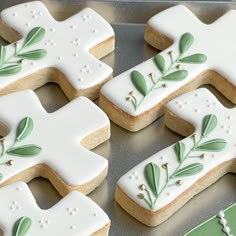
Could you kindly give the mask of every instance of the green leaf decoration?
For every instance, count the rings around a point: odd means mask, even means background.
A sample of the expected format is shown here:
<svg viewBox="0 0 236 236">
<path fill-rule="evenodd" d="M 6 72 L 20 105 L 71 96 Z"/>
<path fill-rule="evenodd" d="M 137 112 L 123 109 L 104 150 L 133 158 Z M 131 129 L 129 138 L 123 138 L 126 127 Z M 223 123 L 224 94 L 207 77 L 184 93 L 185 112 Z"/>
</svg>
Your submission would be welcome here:
<svg viewBox="0 0 236 236">
<path fill-rule="evenodd" d="M 147 86 L 146 81 L 143 75 L 138 71 L 135 70 L 131 72 L 131 78 L 132 82 L 137 90 L 144 96 L 146 96 L 148 91 L 147 90 Z"/>
<path fill-rule="evenodd" d="M 174 174 L 175 179 L 177 177 L 181 177 L 194 175 L 202 171 L 203 169 L 203 164 L 201 163 L 193 163 L 195 164 L 191 164 L 177 171 L 175 175 Z"/>
<path fill-rule="evenodd" d="M 157 165 L 153 163 L 150 163 L 146 165 L 144 171 L 146 180 L 148 184 L 148 185 L 156 198 L 158 196 L 158 192 L 160 179 L 160 169 Z"/>
<path fill-rule="evenodd" d="M 37 155 L 41 152 L 42 148 L 38 146 L 33 144 L 28 144 L 30 145 L 26 145 L 18 147 L 14 147 L 7 150 L 7 154 L 15 156 L 26 157 L 32 157 Z"/>
<path fill-rule="evenodd" d="M 224 139 L 213 139 L 198 145 L 194 150 L 199 151 L 222 151 L 225 147 L 227 143 L 226 142 Z"/>
<path fill-rule="evenodd" d="M 6 55 L 6 48 L 3 46 L 1 46 L 0 49 L 0 66 L 2 66 L 4 64 Z"/>
<path fill-rule="evenodd" d="M 174 72 L 173 72 L 167 75 L 162 77 L 162 80 L 173 81 L 180 81 L 186 78 L 188 74 L 188 71 L 186 70 L 179 70 Z"/>
<path fill-rule="evenodd" d="M 183 34 L 180 40 L 179 45 L 180 54 L 183 54 L 184 53 L 190 48 L 194 41 L 194 39 L 193 35 L 189 33 L 184 33 L 186 34 Z"/>
<path fill-rule="evenodd" d="M 176 155 L 178 159 L 178 162 L 181 163 L 183 162 L 184 158 L 184 154 L 186 146 L 185 145 L 183 142 L 177 142 L 174 146 L 174 148 Z"/>
<path fill-rule="evenodd" d="M 208 114 L 210 115 L 206 115 L 203 119 L 202 128 L 202 136 L 205 137 L 211 132 L 213 131 L 217 124 L 217 117 L 213 114 Z"/>
<path fill-rule="evenodd" d="M 180 59 L 179 61 L 184 63 L 188 63 L 199 64 L 206 62 L 207 58 L 204 54 L 195 54 L 188 56 Z"/>
<path fill-rule="evenodd" d="M 16 221 L 13 227 L 12 236 L 26 236 L 26 235 L 30 228 L 32 224 L 32 220 L 28 217 L 24 216 L 22 217 Z"/>
<path fill-rule="evenodd" d="M 39 49 L 35 50 L 22 53 L 17 55 L 17 57 L 25 59 L 34 60 L 39 60 L 43 58 L 47 55 L 47 51 L 43 49 Z"/>
<path fill-rule="evenodd" d="M 165 60 L 163 56 L 159 54 L 155 56 L 154 57 L 154 61 L 156 66 L 157 66 L 161 73 L 163 73 L 165 70 Z"/>
<path fill-rule="evenodd" d="M 0 76 L 10 76 L 16 74 L 21 71 L 22 67 L 21 65 L 15 64 L 17 65 L 12 65 L 4 67 L 0 69 Z"/>
<path fill-rule="evenodd" d="M 16 139 L 17 141 L 21 141 L 28 136 L 32 132 L 33 128 L 33 121 L 31 117 L 26 117 L 22 119 L 18 125 L 16 135 Z"/>
<path fill-rule="evenodd" d="M 46 33 L 46 30 L 42 27 L 36 27 L 32 29 L 28 34 L 26 38 L 24 43 L 23 48 L 31 46 L 34 44 L 35 44 L 41 41 L 44 37 Z"/>
</svg>

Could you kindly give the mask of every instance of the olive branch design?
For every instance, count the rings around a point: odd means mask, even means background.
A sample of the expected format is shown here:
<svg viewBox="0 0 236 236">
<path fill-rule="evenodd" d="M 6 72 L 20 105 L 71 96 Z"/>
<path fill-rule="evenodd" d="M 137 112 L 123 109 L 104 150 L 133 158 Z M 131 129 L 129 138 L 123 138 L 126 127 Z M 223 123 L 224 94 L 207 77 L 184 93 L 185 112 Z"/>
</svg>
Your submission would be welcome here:
<svg viewBox="0 0 236 236">
<path fill-rule="evenodd" d="M 183 180 L 178 178 L 190 176 L 200 173 L 204 168 L 203 164 L 198 162 L 185 166 L 184 165 L 185 161 L 190 158 L 205 158 L 207 153 L 202 153 L 198 156 L 191 156 L 192 152 L 197 152 L 201 151 L 208 152 L 214 151 L 215 152 L 219 152 L 223 150 L 226 145 L 226 141 L 223 139 L 215 139 L 204 141 L 207 137 L 209 133 L 213 131 L 217 125 L 217 118 L 214 114 L 210 114 L 203 117 L 201 136 L 198 138 L 196 134 L 192 135 L 193 140 L 193 144 L 191 148 L 187 149 L 186 145 L 182 142 L 177 142 L 174 147 L 175 154 L 179 164 L 173 172 L 174 173 L 169 173 L 169 163 L 162 164 L 162 168 L 165 170 L 166 176 L 166 180 L 164 185 L 160 187 L 161 169 L 157 164 L 151 162 L 146 165 L 144 169 L 144 173 L 147 184 L 140 184 L 139 189 L 143 191 L 138 194 L 138 198 L 143 199 L 148 205 L 153 210 L 159 198 L 166 189 L 172 187 L 176 185 L 180 185 L 184 184 Z"/>
<path fill-rule="evenodd" d="M 16 145 L 26 138 L 32 133 L 33 129 L 33 121 L 31 117 L 24 117 L 19 123 L 16 132 L 16 137 L 14 143 L 12 144 L 10 148 L 6 149 L 5 146 L 5 140 L 3 137 L 0 141 L 0 145 L 2 148 L 0 155 L 0 159 L 1 157 L 2 159 L 5 154 L 15 156 L 27 158 L 36 156 L 37 155 L 41 152 L 42 148 L 40 146 L 33 144 L 22 145 L 22 146 Z M 0 162 L 0 165 L 7 165 L 9 166 L 13 165 L 13 160 L 7 160 L 9 161 Z M 3 174 L 0 173 L 0 181 L 3 177 Z"/>
<path fill-rule="evenodd" d="M 160 71 L 161 75 L 160 77 L 156 79 L 156 75 L 153 72 L 149 74 L 152 84 L 151 88 L 148 88 L 146 79 L 142 73 L 137 70 L 133 70 L 131 73 L 131 79 L 132 83 L 136 89 L 142 96 L 141 100 L 136 96 L 134 91 L 130 91 L 126 97 L 126 101 L 131 102 L 136 111 L 141 105 L 146 97 L 152 92 L 157 89 L 164 88 L 168 88 L 168 82 L 176 82 L 184 80 L 188 76 L 188 71 L 183 68 L 182 63 L 195 64 L 200 64 L 205 63 L 207 59 L 206 55 L 199 53 L 194 54 L 186 56 L 186 52 L 187 52 L 194 42 L 194 38 L 192 34 L 186 33 L 181 36 L 179 44 L 179 55 L 175 56 L 176 53 L 173 51 L 168 52 L 170 57 L 171 63 L 168 67 L 164 57 L 160 53 L 154 56 L 153 60 L 158 70 Z M 164 81 L 166 83 L 159 84 Z"/>
<path fill-rule="evenodd" d="M 46 31 L 43 27 L 34 27 L 28 34 L 24 42 L 22 47 L 18 48 L 19 46 L 18 41 L 13 44 L 14 48 L 14 53 L 7 58 L 6 56 L 7 54 L 7 49 L 5 46 L 1 46 L 0 49 L 0 76 L 10 76 L 16 74 L 22 70 L 22 65 L 25 59 L 26 60 L 39 60 L 43 58 L 47 55 L 47 51 L 44 49 L 38 49 L 27 51 L 28 48 L 36 44 L 42 40 L 45 37 Z"/>
</svg>

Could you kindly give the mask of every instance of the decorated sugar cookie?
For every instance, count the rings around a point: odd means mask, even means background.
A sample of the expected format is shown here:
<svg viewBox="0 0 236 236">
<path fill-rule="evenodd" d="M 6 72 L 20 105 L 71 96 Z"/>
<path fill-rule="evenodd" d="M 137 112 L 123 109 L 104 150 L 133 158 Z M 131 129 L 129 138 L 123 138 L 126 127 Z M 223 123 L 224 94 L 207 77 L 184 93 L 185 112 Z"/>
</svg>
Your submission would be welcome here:
<svg viewBox="0 0 236 236">
<path fill-rule="evenodd" d="M 76 191 L 71 192 L 50 209 L 46 210 L 40 209 L 35 200 L 30 190 L 26 184 L 22 182 L 17 182 L 17 183 L 6 186 L 0 189 L 0 226 L 3 232 L 4 236 L 50 236 L 54 235 L 61 236 L 77 236 L 100 235 L 108 235 L 110 224 L 110 220 L 103 210 L 91 200 L 91 199 Z"/>
<path fill-rule="evenodd" d="M 0 95 L 15 91 L 29 88 L 34 89 L 39 87 L 49 82 L 54 82 L 60 85 L 65 94 L 71 99 L 79 95 L 83 95 L 93 99 L 97 97 L 100 88 L 112 75 L 112 69 L 98 59 L 110 53 L 114 48 L 114 32 L 111 26 L 99 15 L 91 9 L 87 8 L 73 16 L 61 22 L 55 20 L 51 15 L 43 3 L 38 1 L 21 4 L 8 8 L 1 12 L 0 35 L 13 44 L 6 46 L 0 46 Z"/>
<path fill-rule="evenodd" d="M 88 150 L 93 148 L 110 138 L 110 125 L 109 120 L 103 111 L 98 108 L 93 102 L 84 97 L 77 98 L 55 112 L 51 113 L 46 112 L 35 93 L 30 90 L 25 90 L 0 97 L 0 129 L 1 133 L 4 137 L 0 140 L 0 185 L 5 185 L 20 180 L 27 182 L 36 177 L 41 176 L 49 179 L 62 196 L 73 190 L 78 190 L 86 194 L 90 192 L 100 184 L 106 176 L 108 167 L 108 163 L 106 159 Z"/>
<path fill-rule="evenodd" d="M 189 232 L 184 235 L 185 236 L 207 236 L 211 235 L 218 236 L 232 236 L 236 234 L 236 227 L 235 223 L 236 211 L 236 205 L 235 203 L 233 204 L 227 208 L 218 212 L 218 214 L 212 217 L 198 226 L 193 229 Z"/>
<path fill-rule="evenodd" d="M 195 195 L 213 183 L 225 174 L 233 171 L 232 167 L 235 161 L 236 149 L 235 132 L 236 128 L 235 123 L 236 109 L 229 109 L 220 104 L 211 92 L 206 89 L 198 89 L 176 98 L 170 102 L 167 106 L 165 118 L 167 126 L 178 133 L 188 137 L 166 148 L 150 157 L 132 169 L 119 179 L 116 190 L 116 201 L 129 213 L 137 219 L 147 225 L 151 226 L 155 226 L 160 224 L 167 219 Z"/>
<path fill-rule="evenodd" d="M 209 25 L 203 23 L 198 19 L 184 6 L 179 5 L 168 9 L 154 16 L 148 21 L 145 36 L 145 40 L 152 45 L 159 49 L 165 49 L 163 52 L 117 76 L 111 81 L 104 85 L 101 91 L 100 102 L 101 108 L 108 114 L 109 118 L 119 125 L 131 131 L 136 131 L 141 129 L 148 125 L 159 117 L 163 112 L 163 106 L 170 100 L 180 94 L 198 87 L 203 84 L 211 84 L 225 96 L 236 104 L 236 78 L 235 69 L 236 63 L 234 59 L 236 55 L 236 33 L 234 26 L 236 18 L 236 14 L 235 10 L 231 10 L 213 23 Z"/>
</svg>

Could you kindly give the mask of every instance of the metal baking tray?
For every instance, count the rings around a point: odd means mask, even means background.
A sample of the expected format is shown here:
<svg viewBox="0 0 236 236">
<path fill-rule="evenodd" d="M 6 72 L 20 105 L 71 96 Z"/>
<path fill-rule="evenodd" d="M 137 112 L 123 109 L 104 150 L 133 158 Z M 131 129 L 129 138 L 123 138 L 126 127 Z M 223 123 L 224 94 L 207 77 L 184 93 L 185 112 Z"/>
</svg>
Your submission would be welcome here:
<svg viewBox="0 0 236 236">
<path fill-rule="evenodd" d="M 98 205 L 102 207 L 109 216 L 112 223 L 110 231 L 110 236 L 139 236 L 150 236 L 154 235 L 167 236 L 178 236 L 182 235 L 189 230 L 227 206 L 232 202 L 236 201 L 236 175 L 229 174 L 222 178 L 213 185 L 195 197 L 169 219 L 158 227 L 152 228 L 145 226 L 126 213 L 114 200 L 114 194 L 117 180 L 130 169 L 153 154 L 183 138 L 164 126 L 163 117 L 139 132 L 133 133 L 126 131 L 115 124 L 111 122 L 111 139 L 93 150 L 95 152 L 107 158 L 109 162 L 109 172 L 105 181 L 94 191 L 89 195 Z M 52 15 L 58 20 L 62 20 L 74 14 L 84 7 L 91 7 L 106 18 L 112 25 L 116 34 L 116 50 L 102 60 L 114 68 L 114 76 L 155 55 L 159 52 L 144 42 L 143 37 L 145 28 L 145 24 L 150 17 L 160 11 L 177 4 L 183 4 L 190 8 L 204 23 L 210 23 L 225 13 L 228 9 L 236 9 L 236 3 L 230 2 L 222 2 L 209 1 L 205 2 L 187 1 L 105 1 L 51 0 L 44 0 L 45 5 L 48 7 Z M 61 197 L 50 183 L 46 179 L 38 178 L 30 182 L 29 185 L 36 199 L 39 206 L 44 209 L 48 209 L 59 201 Z M 49 84 L 35 91 L 48 112 L 53 112 L 68 102 L 68 100 L 58 86 L 54 84 Z M 24 2 L 24 0 L 0 0 L 0 10 L 13 5 Z M 233 105 L 211 87 L 207 86 L 220 100 L 226 107 L 233 107 Z M 7 44 L 2 39 L 1 44 Z"/>
</svg>

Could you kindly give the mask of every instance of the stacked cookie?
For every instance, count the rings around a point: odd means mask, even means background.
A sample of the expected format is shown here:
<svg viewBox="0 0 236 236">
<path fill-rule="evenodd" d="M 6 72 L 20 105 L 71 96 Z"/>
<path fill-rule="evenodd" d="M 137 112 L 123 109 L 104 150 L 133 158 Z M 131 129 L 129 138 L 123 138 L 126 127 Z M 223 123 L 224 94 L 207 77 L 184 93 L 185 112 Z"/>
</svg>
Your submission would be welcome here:
<svg viewBox="0 0 236 236">
<path fill-rule="evenodd" d="M 145 34 L 145 41 L 163 52 L 110 80 L 112 76 L 112 69 L 98 59 L 114 51 L 114 31 L 106 21 L 91 9 L 85 9 L 63 22 L 56 22 L 41 2 L 29 2 L 6 9 L 1 14 L 0 34 L 12 44 L 0 47 L 0 100 L 1 122 L 0 129 L 4 137 L 0 140 L 1 152 L 0 173 L 1 195 L 0 211 L 10 217 L 0 217 L 0 226 L 6 235 L 82 235 L 108 235 L 110 224 L 108 216 L 90 199 L 85 196 L 96 188 L 106 177 L 108 169 L 107 160 L 89 150 L 110 139 L 110 123 L 108 117 L 123 128 L 133 132 L 143 129 L 165 113 L 165 122 L 167 127 L 180 134 L 188 137 L 155 154 L 133 168 L 120 178 L 116 188 L 115 199 L 129 214 L 148 226 L 157 226 L 166 220 L 195 195 L 209 186 L 225 174 L 234 170 L 234 125 L 235 109 L 227 109 L 206 89 L 195 89 L 204 84 L 211 84 L 232 102 L 236 103 L 234 64 L 236 34 L 231 30 L 236 16 L 235 11 L 230 11 L 211 25 L 206 25 L 201 22 L 184 6 L 175 6 L 156 15 L 149 20 Z M 47 178 L 64 198 L 47 212 L 39 209 L 27 185 L 19 181 L 27 182 L 38 176 Z M 67 105 L 55 112 L 48 114 L 33 91 L 24 89 L 35 89 L 49 82 L 56 82 L 71 101 Z M 235 205 L 226 210 L 209 220 L 203 228 L 197 228 L 186 235 L 202 235 L 215 232 L 231 235 L 235 232 L 232 222 Z M 100 109 L 91 101 L 99 96 Z M 224 129 L 225 125 L 231 129 Z M 224 48 L 218 48 L 223 44 Z"/>
</svg>

